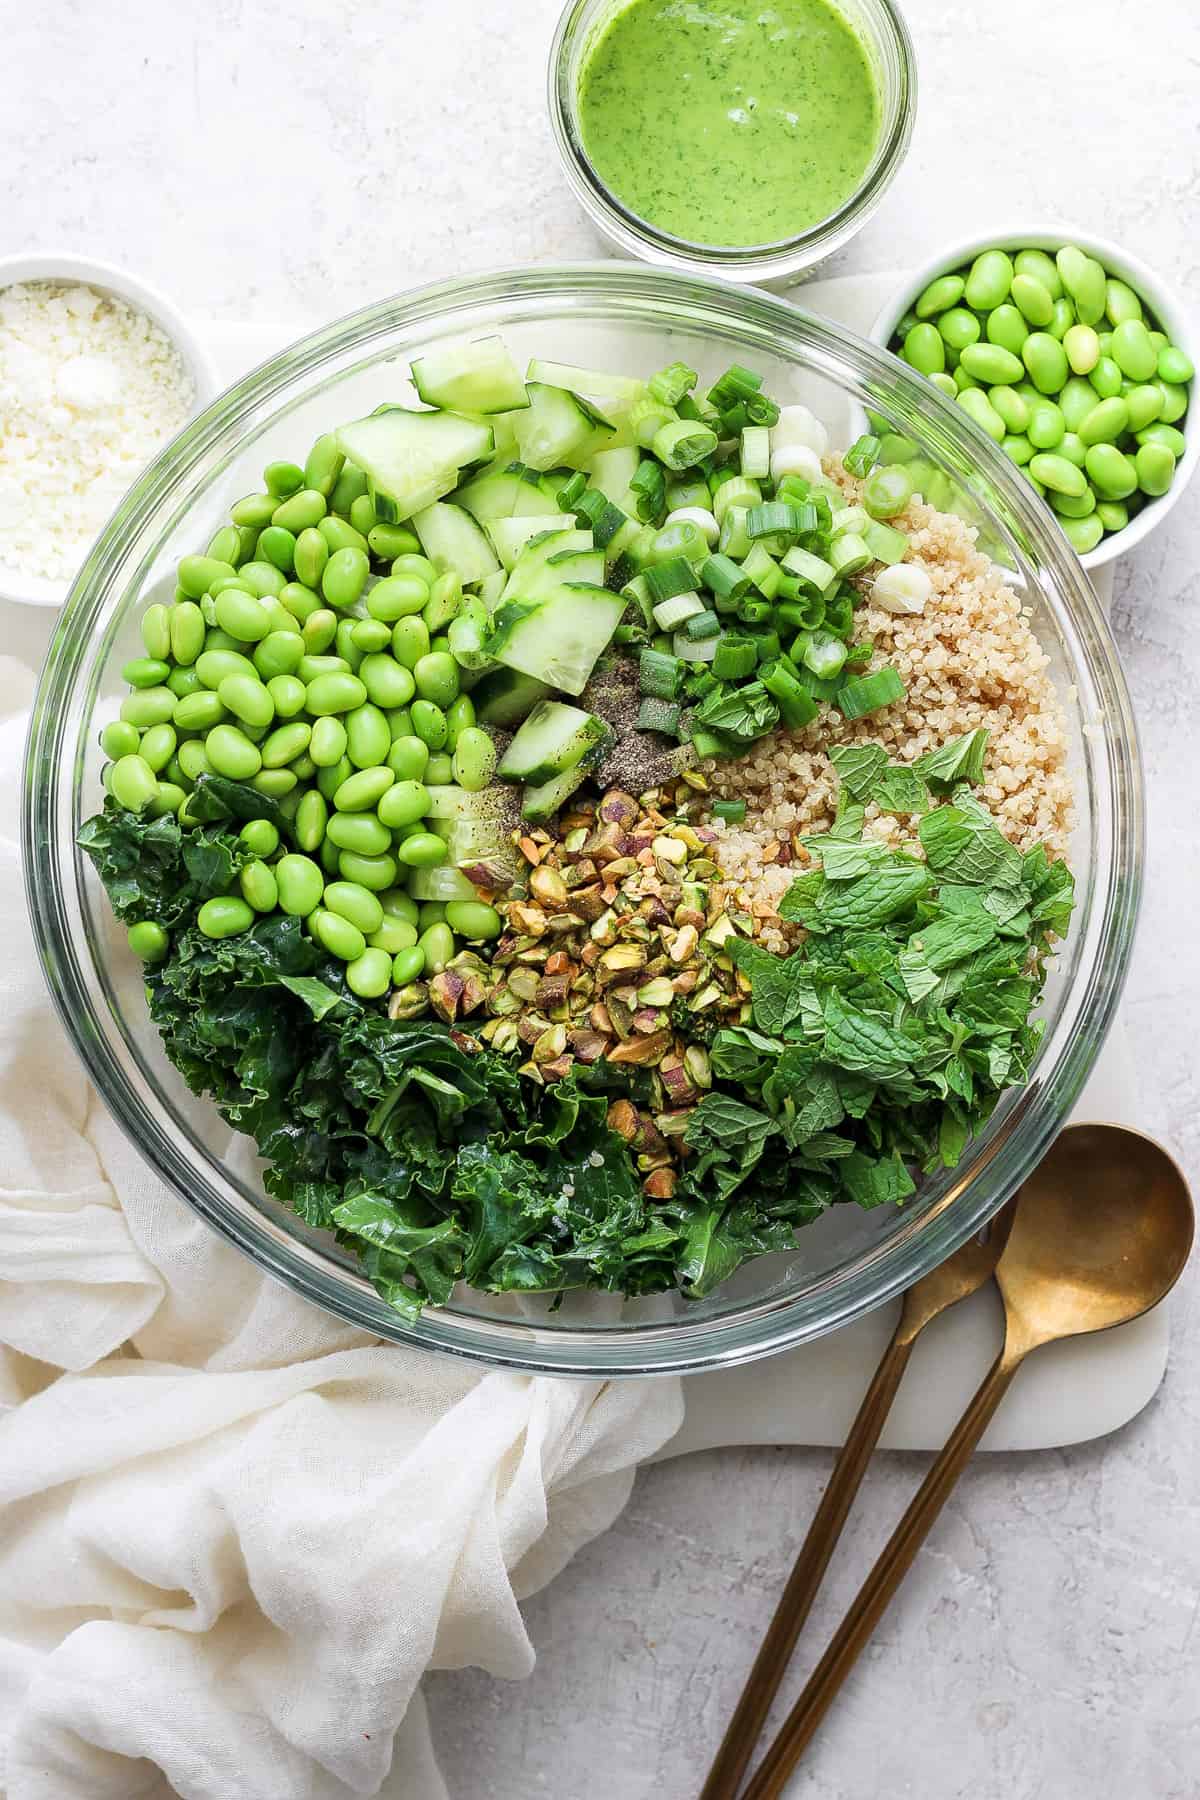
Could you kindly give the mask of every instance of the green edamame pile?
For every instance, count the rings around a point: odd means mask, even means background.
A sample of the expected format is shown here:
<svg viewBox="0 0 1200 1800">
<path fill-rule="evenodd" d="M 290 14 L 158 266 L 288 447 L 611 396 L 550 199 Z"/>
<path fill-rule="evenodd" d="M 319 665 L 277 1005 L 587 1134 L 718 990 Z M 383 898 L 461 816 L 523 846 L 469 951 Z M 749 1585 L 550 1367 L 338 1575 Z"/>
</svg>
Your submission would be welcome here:
<svg viewBox="0 0 1200 1800">
<path fill-rule="evenodd" d="M 1095 548 L 1105 535 L 1123 530 L 1143 504 L 1168 492 L 1186 444 L 1182 430 L 1194 368 L 1190 357 L 1169 341 L 1134 290 L 1075 245 L 1056 251 L 987 249 L 968 267 L 931 280 L 900 321 L 891 348 L 958 402 L 1014 462 L 1055 510 L 1068 540 L 1081 555 Z"/>
<path fill-rule="evenodd" d="M 447 862 L 448 844 L 430 819 L 432 787 L 442 795 L 441 818 L 452 812 L 456 797 L 488 788 L 496 771 L 496 747 L 476 718 L 443 633 L 463 603 L 459 577 L 438 572 L 408 528 L 378 521 L 362 479 L 327 437 L 316 443 L 304 467 L 275 461 L 264 472 L 263 491 L 237 502 L 203 554 L 182 558 L 173 602 L 150 604 L 140 621 L 144 653 L 122 669 L 131 691 L 101 735 L 105 786 L 119 806 L 152 818 L 174 813 L 183 825 L 199 823 L 188 808 L 198 780 L 211 775 L 244 784 L 276 803 L 293 841 L 267 818 L 249 820 L 239 834 L 250 856 L 231 891 L 207 899 L 196 916 L 199 930 L 214 941 L 235 936 L 274 911 L 302 918 L 315 941 L 346 965 L 346 984 L 363 999 L 408 989 L 414 1011 L 422 992 L 411 985 L 441 972 L 463 943 L 494 939 L 502 919 Z M 129 947 L 146 962 L 162 962 L 171 947 L 166 929 L 147 919 L 129 928 Z M 446 899 L 431 899 L 414 875 L 444 869 Z"/>
</svg>

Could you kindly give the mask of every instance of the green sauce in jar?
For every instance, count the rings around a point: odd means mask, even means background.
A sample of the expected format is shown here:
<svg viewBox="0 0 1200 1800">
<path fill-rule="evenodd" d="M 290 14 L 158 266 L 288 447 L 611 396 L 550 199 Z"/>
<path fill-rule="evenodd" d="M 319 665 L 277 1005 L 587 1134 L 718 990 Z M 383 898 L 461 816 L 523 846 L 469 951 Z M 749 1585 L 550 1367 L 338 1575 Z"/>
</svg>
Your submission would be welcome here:
<svg viewBox="0 0 1200 1800">
<path fill-rule="evenodd" d="M 857 190 L 877 148 L 880 132 L 880 97 L 870 54 L 847 18 L 824 0 L 632 0 L 598 33 L 581 70 L 577 107 L 584 150 L 597 176 L 626 209 L 663 231 L 697 244 L 747 247 L 791 238 L 832 213 Z"/>
</svg>

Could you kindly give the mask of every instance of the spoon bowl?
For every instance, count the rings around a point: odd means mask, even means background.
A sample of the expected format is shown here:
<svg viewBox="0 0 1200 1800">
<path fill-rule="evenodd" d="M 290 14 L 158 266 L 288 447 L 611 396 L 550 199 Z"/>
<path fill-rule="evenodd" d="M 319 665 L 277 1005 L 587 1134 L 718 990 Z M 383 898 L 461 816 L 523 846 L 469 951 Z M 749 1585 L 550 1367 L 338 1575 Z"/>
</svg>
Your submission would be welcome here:
<svg viewBox="0 0 1200 1800">
<path fill-rule="evenodd" d="M 1010 1343 L 1016 1338 L 1022 1353 L 1057 1339 L 1110 1328 L 1134 1320 L 1166 1296 L 1185 1267 L 1194 1237 L 1194 1211 L 1186 1180 L 1169 1153 L 1150 1138 L 1125 1126 L 1083 1123 L 1066 1129 L 1023 1187 L 1009 1237 L 996 1272 L 1006 1308 Z"/>
</svg>

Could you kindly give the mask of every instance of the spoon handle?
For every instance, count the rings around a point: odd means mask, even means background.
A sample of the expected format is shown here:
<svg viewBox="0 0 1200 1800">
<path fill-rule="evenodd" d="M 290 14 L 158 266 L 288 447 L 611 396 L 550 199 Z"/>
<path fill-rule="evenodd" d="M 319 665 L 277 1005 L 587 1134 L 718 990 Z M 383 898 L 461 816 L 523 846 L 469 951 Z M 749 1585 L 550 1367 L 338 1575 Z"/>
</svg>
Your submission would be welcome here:
<svg viewBox="0 0 1200 1800">
<path fill-rule="evenodd" d="M 825 1490 L 701 1792 L 700 1800 L 733 1800 L 750 1759 L 879 1438 L 911 1354 L 914 1339 L 900 1322 L 881 1360 L 836 1462 Z"/>
<path fill-rule="evenodd" d="M 915 1559 L 1018 1369 L 1026 1349 L 1006 1346 L 974 1396 L 863 1585 L 798 1700 L 743 1793 L 742 1800 L 778 1800 L 791 1773 Z"/>
</svg>

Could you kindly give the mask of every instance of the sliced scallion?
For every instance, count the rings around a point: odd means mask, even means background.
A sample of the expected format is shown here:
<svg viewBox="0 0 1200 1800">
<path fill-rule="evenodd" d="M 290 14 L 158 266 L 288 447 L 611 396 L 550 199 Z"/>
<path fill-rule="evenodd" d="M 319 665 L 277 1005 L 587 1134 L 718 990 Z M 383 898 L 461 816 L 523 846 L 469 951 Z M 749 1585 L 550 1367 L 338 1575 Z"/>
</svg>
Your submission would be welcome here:
<svg viewBox="0 0 1200 1800">
<path fill-rule="evenodd" d="M 846 718 L 857 719 L 905 698 L 906 689 L 897 671 L 888 665 L 869 674 L 853 678 L 845 683 L 835 696 L 835 704 Z"/>
<path fill-rule="evenodd" d="M 734 800 L 718 799 L 712 803 L 711 811 L 713 816 L 721 819 L 730 824 L 737 824 L 743 822 L 746 816 L 747 807 L 745 800 Z"/>
<path fill-rule="evenodd" d="M 666 560 L 648 566 L 641 577 L 653 607 L 680 594 L 695 594 L 699 585 L 696 573 L 691 563 L 684 556 L 674 556 Z"/>
<path fill-rule="evenodd" d="M 674 700 L 679 692 L 683 676 L 683 667 L 678 658 L 651 648 L 642 649 L 639 661 L 639 683 L 641 691 L 644 695 L 661 700 Z"/>
<path fill-rule="evenodd" d="M 646 457 L 639 464 L 630 482 L 630 491 L 636 497 L 637 515 L 643 523 L 658 525 L 666 512 L 666 482 L 662 466 L 655 460 Z"/>
<path fill-rule="evenodd" d="M 714 637 L 721 631 L 721 623 L 715 611 L 704 610 L 688 617 L 684 624 L 684 633 L 690 641 L 700 641 L 706 638 Z"/>
<path fill-rule="evenodd" d="M 880 438 L 872 434 L 865 434 L 856 440 L 844 454 L 843 463 L 848 473 L 860 478 L 865 477 L 878 458 L 880 447 Z"/>
<path fill-rule="evenodd" d="M 647 385 L 649 393 L 657 400 L 673 407 L 695 387 L 698 377 L 696 372 L 677 360 L 652 376 Z"/>
<path fill-rule="evenodd" d="M 763 665 L 759 672 L 759 678 L 778 706 L 782 720 L 792 729 L 799 729 L 811 723 L 818 716 L 818 707 L 814 698 L 781 660 Z"/>
<path fill-rule="evenodd" d="M 720 680 L 736 680 L 753 673 L 758 661 L 757 648 L 751 638 L 726 632 L 718 644 L 713 664 L 713 672 Z"/>
<path fill-rule="evenodd" d="M 740 460 L 742 473 L 748 477 L 764 479 L 770 476 L 770 432 L 766 426 L 747 426 L 742 430 L 740 442 Z"/>
</svg>

